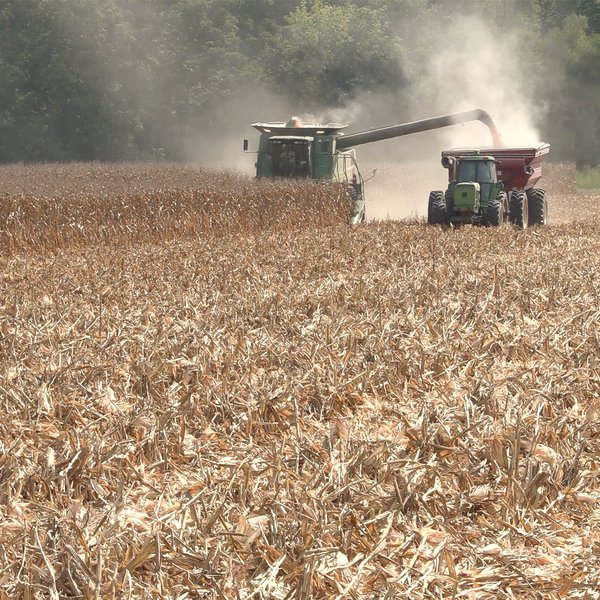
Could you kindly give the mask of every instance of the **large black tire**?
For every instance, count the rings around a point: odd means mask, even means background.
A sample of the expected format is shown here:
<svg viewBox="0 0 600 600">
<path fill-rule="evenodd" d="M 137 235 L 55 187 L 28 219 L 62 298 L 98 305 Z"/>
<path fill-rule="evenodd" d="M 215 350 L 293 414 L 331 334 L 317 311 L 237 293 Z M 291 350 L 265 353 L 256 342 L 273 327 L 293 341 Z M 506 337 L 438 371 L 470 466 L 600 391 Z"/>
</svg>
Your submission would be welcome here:
<svg viewBox="0 0 600 600">
<path fill-rule="evenodd" d="M 486 207 L 485 216 L 485 222 L 490 226 L 497 227 L 501 225 L 504 217 L 503 212 L 503 205 L 496 199 L 494 199 L 489 201 Z"/>
<path fill-rule="evenodd" d="M 454 200 L 453 195 L 449 189 L 445 193 L 445 197 L 446 209 L 447 219 L 450 224 L 451 219 L 454 215 Z"/>
<path fill-rule="evenodd" d="M 547 225 L 548 211 L 547 199 L 545 190 L 534 188 L 527 191 L 529 218 L 529 226 L 543 226 Z"/>
<path fill-rule="evenodd" d="M 521 191 L 513 191 L 510 196 L 509 207 L 509 221 L 521 229 L 526 229 L 529 225 L 529 209 L 527 196 L 525 192 Z"/>
<path fill-rule="evenodd" d="M 496 198 L 489 202 L 486 208 L 485 218 L 488 225 L 493 226 L 499 226 L 505 222 L 506 218 L 506 194 L 503 192 L 499 192 Z"/>
<path fill-rule="evenodd" d="M 446 208 L 446 204 L 443 191 L 432 191 L 429 196 L 428 209 L 428 224 L 433 225 L 445 224 L 448 222 Z"/>
</svg>

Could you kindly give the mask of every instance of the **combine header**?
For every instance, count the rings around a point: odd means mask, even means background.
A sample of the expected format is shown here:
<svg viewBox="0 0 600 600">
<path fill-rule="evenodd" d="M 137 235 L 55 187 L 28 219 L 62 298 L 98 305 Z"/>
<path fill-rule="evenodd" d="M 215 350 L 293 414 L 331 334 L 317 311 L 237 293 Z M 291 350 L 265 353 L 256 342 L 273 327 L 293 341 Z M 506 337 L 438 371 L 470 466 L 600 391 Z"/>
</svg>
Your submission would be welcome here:
<svg viewBox="0 0 600 600">
<path fill-rule="evenodd" d="M 453 149 L 442 152 L 442 166 L 448 169 L 449 184 L 445 192 L 435 190 L 429 194 L 428 219 L 429 224 L 479 224 L 498 226 L 505 222 L 511 222 L 523 230 L 531 225 L 543 226 L 547 224 L 547 200 L 545 191 L 534 187 L 541 177 L 541 163 L 551 148 L 547 143 L 535 147 L 521 148 L 503 147 L 472 149 Z"/>
<path fill-rule="evenodd" d="M 324 125 L 303 123 L 296 117 L 287 122 L 259 123 L 252 124 L 261 134 L 257 153 L 256 170 L 257 177 L 290 177 L 320 179 L 346 184 L 353 203 L 352 223 L 362 223 L 365 219 L 364 181 L 357 164 L 354 147 L 365 144 L 477 120 L 487 125 L 491 132 L 493 145 L 501 146 L 500 138 L 490 114 L 480 109 L 462 112 L 350 134 L 344 134 L 345 125 L 336 123 Z M 446 207 L 443 192 L 441 201 L 436 204 L 434 220 L 441 221 Z M 244 151 L 248 151 L 248 140 L 244 140 Z"/>
</svg>

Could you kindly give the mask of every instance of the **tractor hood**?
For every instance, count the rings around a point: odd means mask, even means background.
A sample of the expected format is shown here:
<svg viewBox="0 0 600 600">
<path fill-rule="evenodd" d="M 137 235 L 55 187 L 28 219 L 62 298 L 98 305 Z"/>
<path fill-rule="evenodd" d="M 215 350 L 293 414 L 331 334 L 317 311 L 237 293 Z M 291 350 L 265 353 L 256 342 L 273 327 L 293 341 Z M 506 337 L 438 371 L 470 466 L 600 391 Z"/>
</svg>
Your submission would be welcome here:
<svg viewBox="0 0 600 600">
<path fill-rule="evenodd" d="M 462 182 L 455 185 L 453 198 L 454 200 L 454 207 L 460 211 L 465 210 L 473 211 L 478 209 L 480 201 L 480 194 L 481 187 L 479 183 L 473 182 Z"/>
</svg>

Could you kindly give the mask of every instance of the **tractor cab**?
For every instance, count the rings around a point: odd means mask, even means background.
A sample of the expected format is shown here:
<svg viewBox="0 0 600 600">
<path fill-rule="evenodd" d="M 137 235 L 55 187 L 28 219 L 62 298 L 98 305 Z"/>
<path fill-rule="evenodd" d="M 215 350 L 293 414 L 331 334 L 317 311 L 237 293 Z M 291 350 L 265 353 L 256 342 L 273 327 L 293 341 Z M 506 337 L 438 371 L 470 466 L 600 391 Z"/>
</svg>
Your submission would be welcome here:
<svg viewBox="0 0 600 600">
<path fill-rule="evenodd" d="M 483 155 L 477 150 L 461 156 L 452 156 L 443 152 L 442 165 L 449 170 L 449 185 L 446 195 L 446 205 L 451 207 L 452 215 L 464 219 L 468 214 L 475 222 L 484 218 L 486 208 L 491 201 L 497 198 L 499 191 L 503 188 L 502 183 L 498 181 L 497 162 L 493 156 Z"/>
<path fill-rule="evenodd" d="M 455 205 L 459 205 L 463 204 L 462 199 L 468 199 L 468 203 L 477 204 L 480 206 L 485 206 L 491 198 L 495 198 L 498 192 L 498 182 L 496 168 L 497 161 L 492 156 L 483 156 L 477 151 L 470 155 L 458 160 L 456 171 L 456 183 L 454 193 Z"/>
<path fill-rule="evenodd" d="M 466 157 L 459 162 L 457 178 L 457 182 L 497 183 L 496 165 L 496 161 L 491 157 L 471 156 L 473 157 Z"/>
</svg>

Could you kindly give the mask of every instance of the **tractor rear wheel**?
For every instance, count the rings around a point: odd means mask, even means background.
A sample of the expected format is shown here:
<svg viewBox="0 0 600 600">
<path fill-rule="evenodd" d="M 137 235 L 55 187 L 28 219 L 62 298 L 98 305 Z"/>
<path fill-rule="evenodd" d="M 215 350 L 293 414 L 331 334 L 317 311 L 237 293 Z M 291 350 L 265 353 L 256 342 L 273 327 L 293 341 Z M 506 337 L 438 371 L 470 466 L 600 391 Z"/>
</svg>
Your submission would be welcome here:
<svg viewBox="0 0 600 600">
<path fill-rule="evenodd" d="M 446 204 L 443 191 L 432 191 L 429 196 L 428 209 L 428 224 L 434 225 L 441 224 L 446 224 L 448 220 L 446 209 Z"/>
<path fill-rule="evenodd" d="M 528 201 L 526 193 L 522 191 L 513 191 L 511 193 L 509 205 L 509 221 L 521 229 L 526 229 L 529 224 L 529 218 Z"/>
<path fill-rule="evenodd" d="M 487 224 L 491 226 L 500 226 L 505 220 L 505 203 L 506 197 L 504 193 L 500 192 L 497 197 L 489 202 L 486 208 L 486 212 L 485 216 Z"/>
<path fill-rule="evenodd" d="M 547 225 L 547 220 L 548 208 L 546 194 L 545 190 L 534 188 L 527 191 L 529 215 L 529 223 L 533 226 L 543 226 Z"/>
</svg>

